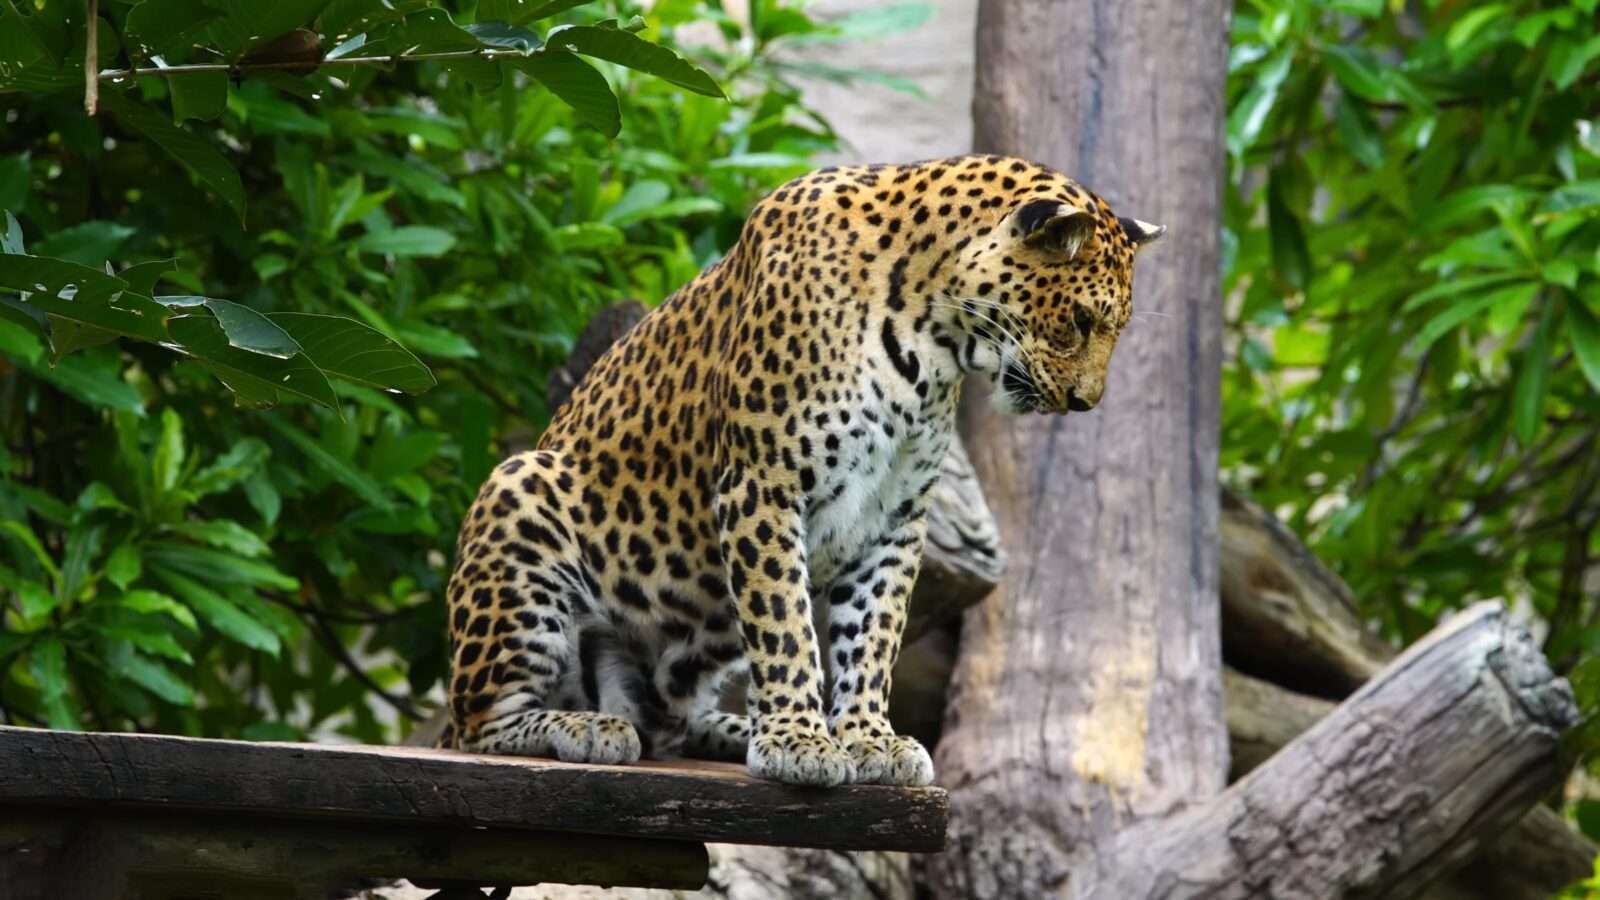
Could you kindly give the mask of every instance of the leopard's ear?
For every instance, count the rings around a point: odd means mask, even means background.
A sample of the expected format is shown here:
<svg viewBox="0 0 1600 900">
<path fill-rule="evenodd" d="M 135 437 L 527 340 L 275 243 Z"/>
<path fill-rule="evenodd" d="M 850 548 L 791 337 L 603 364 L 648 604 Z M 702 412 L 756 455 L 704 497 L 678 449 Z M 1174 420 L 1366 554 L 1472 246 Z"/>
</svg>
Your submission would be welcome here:
<svg viewBox="0 0 1600 900">
<path fill-rule="evenodd" d="M 1167 230 L 1166 226 L 1154 224 L 1131 218 L 1119 218 L 1119 223 L 1131 242 L 1137 247 L 1155 241 L 1165 234 Z"/>
<path fill-rule="evenodd" d="M 1023 205 L 1012 214 L 1018 235 L 1028 244 L 1058 251 L 1069 260 L 1077 257 L 1091 244 L 1098 222 L 1094 215 L 1057 201 L 1037 200 Z"/>
</svg>

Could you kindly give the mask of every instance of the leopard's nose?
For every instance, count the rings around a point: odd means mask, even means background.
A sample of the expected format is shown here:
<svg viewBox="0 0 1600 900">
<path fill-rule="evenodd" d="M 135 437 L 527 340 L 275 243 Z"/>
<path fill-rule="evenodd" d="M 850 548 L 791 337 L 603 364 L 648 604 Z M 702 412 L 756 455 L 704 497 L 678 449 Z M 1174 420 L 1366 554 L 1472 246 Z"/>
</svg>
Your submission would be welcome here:
<svg viewBox="0 0 1600 900">
<path fill-rule="evenodd" d="M 1067 407 L 1069 411 L 1078 412 L 1088 411 L 1093 408 L 1093 404 L 1081 398 L 1077 393 L 1075 389 L 1069 389 L 1067 393 Z"/>
</svg>

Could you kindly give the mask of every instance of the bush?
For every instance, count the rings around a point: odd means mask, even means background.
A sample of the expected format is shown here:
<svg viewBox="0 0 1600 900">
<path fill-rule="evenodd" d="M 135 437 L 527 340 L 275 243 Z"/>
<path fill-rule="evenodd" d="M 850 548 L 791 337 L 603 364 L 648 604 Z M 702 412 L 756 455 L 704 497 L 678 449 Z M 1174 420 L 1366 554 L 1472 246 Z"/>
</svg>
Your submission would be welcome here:
<svg viewBox="0 0 1600 900">
<path fill-rule="evenodd" d="M 813 21 L 797 8 L 766 0 L 743 27 L 712 2 L 511 2 L 150 0 L 102 3 L 97 35 L 102 69 L 217 65 L 216 71 L 103 78 L 96 117 L 83 114 L 84 28 L 72 4 L 0 4 L 0 146 L 0 206 L 13 214 L 0 267 L 0 472 L 0 584 L 9 594 L 0 635 L 0 712 L 9 723 L 282 739 L 335 731 L 370 742 L 392 738 L 389 707 L 409 716 L 446 669 L 442 594 L 458 519 L 496 458 L 532 442 L 547 420 L 543 382 L 594 309 L 624 296 L 656 301 L 730 246 L 753 199 L 836 143 L 824 119 L 803 105 L 772 50 L 786 41 L 847 36 L 859 28 Z M 461 55 L 383 65 L 359 57 Z M 715 25 L 690 50 L 686 32 L 705 21 Z"/>
</svg>

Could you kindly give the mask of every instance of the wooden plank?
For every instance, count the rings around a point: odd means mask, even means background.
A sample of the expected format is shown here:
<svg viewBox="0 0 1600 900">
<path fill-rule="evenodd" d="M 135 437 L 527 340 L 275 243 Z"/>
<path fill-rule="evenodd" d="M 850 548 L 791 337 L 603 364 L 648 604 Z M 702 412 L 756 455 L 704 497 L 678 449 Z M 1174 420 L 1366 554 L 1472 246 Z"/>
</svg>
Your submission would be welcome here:
<svg viewBox="0 0 1600 900">
<path fill-rule="evenodd" d="M 252 816 L 328 817 L 370 821 L 401 821 L 418 825 L 474 825 L 693 841 L 842 849 L 934 852 L 943 846 L 949 799 L 942 789 L 858 785 L 827 789 L 805 788 L 752 779 L 740 766 L 697 762 L 647 762 L 630 766 L 591 766 L 520 757 L 484 756 L 434 749 L 241 742 L 152 735 L 81 733 L 0 727 L 0 805 L 43 804 L 198 810 Z"/>
<path fill-rule="evenodd" d="M 194 897 L 199 889 L 232 900 L 250 897 L 324 899 L 335 889 L 355 887 L 367 879 L 407 878 L 415 882 L 451 881 L 488 886 L 552 883 L 696 890 L 704 885 L 709 865 L 705 847 L 699 843 L 516 830 L 380 825 L 325 821 L 241 820 L 232 815 L 122 811 L 111 815 L 83 810 L 11 807 L 0 816 L 0 872 L 9 864 L 7 900 L 107 900 Z"/>
</svg>

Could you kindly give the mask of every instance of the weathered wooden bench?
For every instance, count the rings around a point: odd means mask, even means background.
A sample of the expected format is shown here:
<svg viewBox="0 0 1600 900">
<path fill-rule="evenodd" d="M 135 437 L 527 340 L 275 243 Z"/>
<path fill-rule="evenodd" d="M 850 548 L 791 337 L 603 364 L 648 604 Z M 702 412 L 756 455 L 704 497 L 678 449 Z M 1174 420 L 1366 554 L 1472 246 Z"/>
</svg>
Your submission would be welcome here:
<svg viewBox="0 0 1600 900">
<path fill-rule="evenodd" d="M 558 883 L 698 889 L 708 876 L 707 842 L 863 850 L 936 851 L 943 845 L 948 809 L 945 791 L 868 786 L 808 789 L 755 780 L 735 765 L 695 762 L 647 762 L 629 766 L 598 766 L 410 748 L 263 743 L 130 734 L 79 733 L 0 727 L 0 896 L 12 900 L 224 900 L 325 897 L 329 889 L 370 878 L 408 878 L 418 883 L 457 887 Z"/>
</svg>

